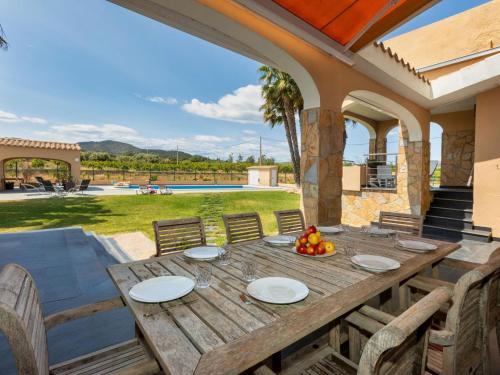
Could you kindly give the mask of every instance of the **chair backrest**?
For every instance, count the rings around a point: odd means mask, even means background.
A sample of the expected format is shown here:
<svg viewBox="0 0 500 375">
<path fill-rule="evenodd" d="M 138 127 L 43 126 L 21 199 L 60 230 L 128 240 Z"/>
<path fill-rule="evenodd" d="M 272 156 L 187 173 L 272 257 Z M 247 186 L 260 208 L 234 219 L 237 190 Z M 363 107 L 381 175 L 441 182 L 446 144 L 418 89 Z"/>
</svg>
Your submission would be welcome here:
<svg viewBox="0 0 500 375">
<path fill-rule="evenodd" d="M 223 215 L 223 219 L 226 231 L 227 243 L 234 243 L 259 239 L 263 238 L 263 233 L 261 221 L 259 215 L 255 212 L 251 213 L 235 214 L 227 215 Z"/>
<path fill-rule="evenodd" d="M 301 210 L 285 210 L 283 211 L 274 211 L 277 221 L 279 234 L 287 234 L 299 231 L 305 231 L 305 224 L 303 215 Z"/>
<path fill-rule="evenodd" d="M 0 329 L 5 335 L 10 345 L 19 374 L 49 375 L 46 331 L 37 290 L 34 281 L 29 273 L 19 265 L 13 264 L 7 264 L 0 273 Z"/>
<path fill-rule="evenodd" d="M 451 298 L 452 292 L 444 287 L 436 289 L 408 309 L 371 337 L 365 346 L 359 363 L 358 374 L 364 375 L 383 374 L 424 374 L 425 370 L 428 335 L 431 324 L 432 316 Z"/>
<path fill-rule="evenodd" d="M 378 165 L 377 168 L 377 178 L 390 178 L 392 177 L 392 173 L 391 166 L 387 165 Z"/>
<path fill-rule="evenodd" d="M 453 333 L 453 344 L 443 348 L 443 369 L 445 374 L 466 374 L 473 373 L 482 366 L 482 358 L 486 350 L 484 338 L 487 334 L 485 330 L 487 326 L 488 307 L 490 296 L 490 284 L 500 265 L 488 262 L 463 275 L 456 284 L 454 290 L 453 302 L 446 317 L 446 329 Z"/>
<path fill-rule="evenodd" d="M 381 211 L 379 217 L 379 227 L 382 228 L 391 229 L 399 232 L 406 233 L 417 236 L 422 237 L 423 221 L 423 216 L 403 213 Z"/>
<path fill-rule="evenodd" d="M 156 250 L 156 256 L 159 256 L 175 252 L 183 251 L 189 248 L 206 245 L 206 237 L 203 223 L 200 217 L 192 217 L 194 218 L 176 219 L 170 220 L 154 221 L 153 224 L 155 234 Z"/>
<path fill-rule="evenodd" d="M 87 190 L 87 189 L 89 185 L 91 180 L 89 179 L 85 179 L 81 181 L 79 189 L 81 191 Z"/>
<path fill-rule="evenodd" d="M 45 190 L 50 192 L 54 192 L 56 191 L 51 181 L 49 180 L 43 180 L 42 183 Z"/>
</svg>

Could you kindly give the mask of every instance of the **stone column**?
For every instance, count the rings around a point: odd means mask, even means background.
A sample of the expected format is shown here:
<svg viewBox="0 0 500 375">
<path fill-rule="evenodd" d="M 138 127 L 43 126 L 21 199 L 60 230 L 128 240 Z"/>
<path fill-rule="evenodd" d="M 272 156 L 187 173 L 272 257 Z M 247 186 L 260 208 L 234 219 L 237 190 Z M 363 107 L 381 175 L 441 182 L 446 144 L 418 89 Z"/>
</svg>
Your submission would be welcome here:
<svg viewBox="0 0 500 375">
<path fill-rule="evenodd" d="M 467 186 L 472 172 L 474 156 L 474 149 L 475 135 L 474 129 L 451 132 L 447 131 L 443 131 L 442 136 L 441 180 L 441 185 L 446 186 Z"/>
<path fill-rule="evenodd" d="M 374 159 L 376 158 L 373 154 L 377 153 L 377 139 L 375 138 L 370 138 L 369 141 L 369 148 L 368 152 L 370 155 L 369 154 L 369 159 Z"/>
<path fill-rule="evenodd" d="M 415 214 L 425 214 L 429 207 L 430 202 L 429 183 L 430 144 L 428 141 L 409 141 L 408 133 L 405 127 L 401 126 L 399 142 L 397 182 L 397 192 L 400 197 L 407 201 L 409 212 Z"/>
<path fill-rule="evenodd" d="M 307 225 L 332 225 L 339 224 L 341 220 L 342 172 L 344 119 L 341 112 L 326 109 L 314 108 L 302 111 L 301 128 L 302 132 L 301 141 L 301 159 L 302 205 Z"/>
</svg>

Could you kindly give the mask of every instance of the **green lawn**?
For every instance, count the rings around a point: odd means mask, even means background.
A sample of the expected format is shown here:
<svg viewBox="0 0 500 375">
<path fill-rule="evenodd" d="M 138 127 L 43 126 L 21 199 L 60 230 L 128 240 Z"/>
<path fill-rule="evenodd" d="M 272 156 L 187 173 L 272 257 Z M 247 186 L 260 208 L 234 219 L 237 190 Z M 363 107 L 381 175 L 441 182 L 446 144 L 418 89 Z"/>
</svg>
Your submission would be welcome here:
<svg viewBox="0 0 500 375">
<path fill-rule="evenodd" d="M 169 196 L 118 196 L 38 199 L 0 203 L 0 232 L 20 231 L 63 227 L 70 226 L 81 226 L 87 231 L 94 231 L 99 234 L 109 234 L 141 230 L 153 239 L 153 234 L 151 222 L 154 220 L 198 216 L 207 213 L 206 204 L 208 199 L 218 201 L 223 213 L 233 213 L 257 211 L 261 216 L 265 233 L 272 233 L 277 231 L 275 218 L 273 214 L 274 210 L 299 208 L 299 196 L 295 194 L 281 192 L 242 192 L 211 194 L 181 194 Z M 218 216 L 219 233 L 223 233 L 223 226 L 219 211 L 213 214 Z M 221 243 L 224 239 L 220 237 L 217 242 Z"/>
</svg>

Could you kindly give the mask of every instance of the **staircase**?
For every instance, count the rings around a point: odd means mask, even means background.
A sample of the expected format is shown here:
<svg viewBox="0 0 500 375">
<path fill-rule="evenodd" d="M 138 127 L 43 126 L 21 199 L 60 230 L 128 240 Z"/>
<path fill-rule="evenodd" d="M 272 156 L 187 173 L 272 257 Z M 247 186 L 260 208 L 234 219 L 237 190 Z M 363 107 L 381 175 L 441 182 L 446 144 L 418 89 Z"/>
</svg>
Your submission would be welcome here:
<svg viewBox="0 0 500 375">
<path fill-rule="evenodd" d="M 433 200 L 425 218 L 423 231 L 424 237 L 450 241 L 471 240 L 482 242 L 491 242 L 491 230 L 488 228 L 478 228 L 474 226 L 472 219 L 473 197 L 473 193 L 472 189 L 464 188 L 440 188 L 433 190 L 434 196 Z"/>
</svg>

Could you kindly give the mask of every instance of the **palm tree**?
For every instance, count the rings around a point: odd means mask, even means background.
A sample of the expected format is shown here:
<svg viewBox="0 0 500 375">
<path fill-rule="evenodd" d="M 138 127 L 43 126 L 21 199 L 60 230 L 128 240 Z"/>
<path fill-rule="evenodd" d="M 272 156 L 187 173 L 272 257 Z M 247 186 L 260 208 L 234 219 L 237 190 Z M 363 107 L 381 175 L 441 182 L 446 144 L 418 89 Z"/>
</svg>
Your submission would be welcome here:
<svg viewBox="0 0 500 375">
<path fill-rule="evenodd" d="M 0 49 L 2 49 L 6 50 L 8 47 L 8 42 L 6 41 L 4 32 L 2 27 L 0 24 Z"/>
<path fill-rule="evenodd" d="M 303 99 L 296 83 L 290 75 L 275 68 L 267 66 L 261 66 L 259 69 L 260 75 L 259 80 L 263 82 L 262 89 L 262 96 L 265 102 L 260 108 L 263 112 L 264 121 L 269 123 L 273 127 L 280 124 L 283 124 L 288 142 L 296 185 L 300 187 L 300 157 L 295 116 L 300 113 L 303 107 Z"/>
</svg>

